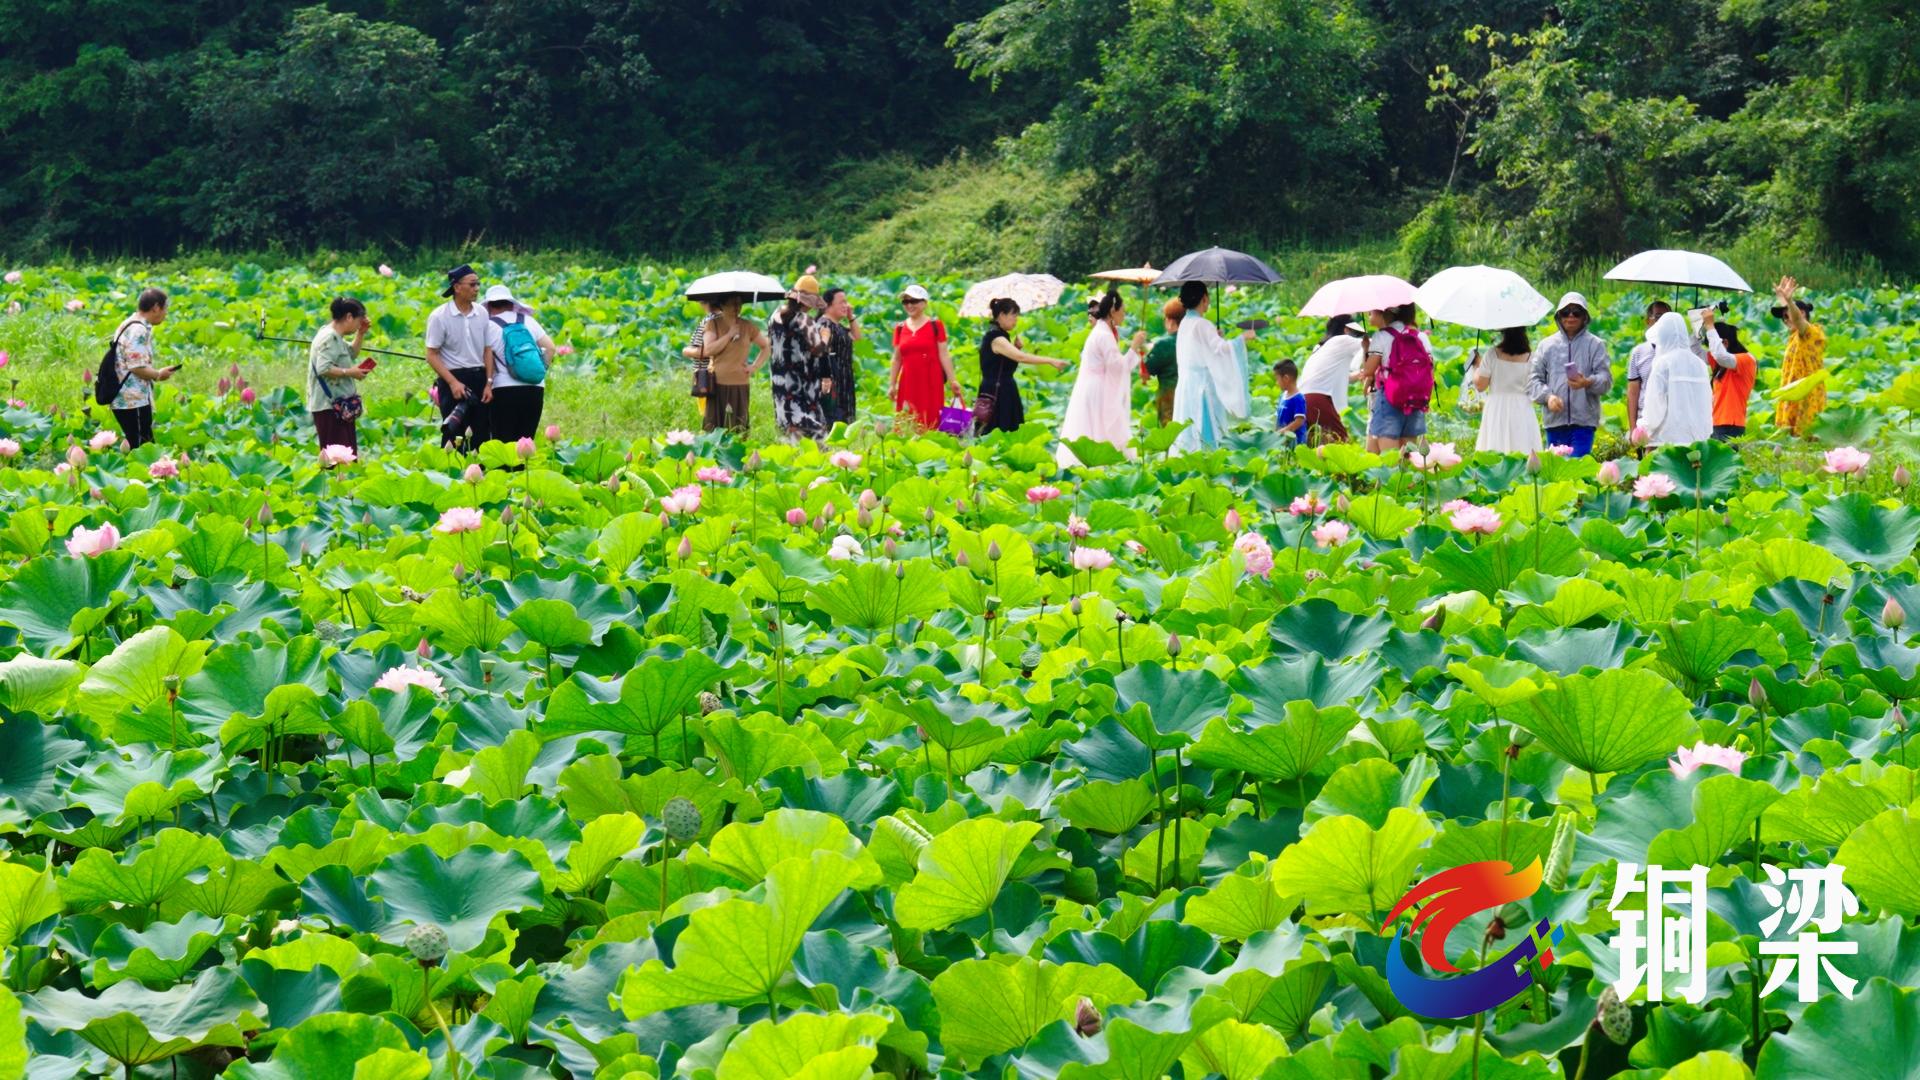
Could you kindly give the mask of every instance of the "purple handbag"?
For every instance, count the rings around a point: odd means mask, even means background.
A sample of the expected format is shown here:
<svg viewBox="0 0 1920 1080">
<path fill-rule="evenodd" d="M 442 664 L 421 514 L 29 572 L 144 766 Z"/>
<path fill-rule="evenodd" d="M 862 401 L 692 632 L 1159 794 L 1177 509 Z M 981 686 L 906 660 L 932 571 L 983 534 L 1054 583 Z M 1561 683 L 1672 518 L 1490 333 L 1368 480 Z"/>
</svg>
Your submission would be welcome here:
<svg viewBox="0 0 1920 1080">
<path fill-rule="evenodd" d="M 939 431 L 955 435 L 961 435 L 972 432 L 973 427 L 974 411 L 964 406 L 963 402 L 958 400 L 953 404 L 942 407 L 937 427 Z"/>
</svg>

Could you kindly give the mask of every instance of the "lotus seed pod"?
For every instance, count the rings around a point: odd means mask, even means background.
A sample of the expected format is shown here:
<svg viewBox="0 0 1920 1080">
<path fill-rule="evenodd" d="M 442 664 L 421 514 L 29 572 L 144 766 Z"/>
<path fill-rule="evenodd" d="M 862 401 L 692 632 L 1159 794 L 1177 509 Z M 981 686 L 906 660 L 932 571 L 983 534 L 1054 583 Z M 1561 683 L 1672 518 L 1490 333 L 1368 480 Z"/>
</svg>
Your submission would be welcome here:
<svg viewBox="0 0 1920 1080">
<path fill-rule="evenodd" d="M 1556 821 L 1554 834 L 1544 872 L 1543 879 L 1548 889 L 1561 892 L 1565 889 L 1575 847 L 1577 831 L 1573 814 L 1559 814 Z"/>
<path fill-rule="evenodd" d="M 699 702 L 702 715 L 707 715 L 719 710 L 724 706 L 720 697 L 712 691 L 702 691 L 699 696 Z"/>
<path fill-rule="evenodd" d="M 170 696 L 177 696 L 181 683 L 181 677 L 176 673 L 169 673 L 163 677 L 163 687 Z"/>
<path fill-rule="evenodd" d="M 1020 665 L 1024 671 L 1030 672 L 1037 668 L 1044 658 L 1044 653 L 1037 642 L 1027 646 L 1020 655 Z"/>
<path fill-rule="evenodd" d="M 449 952 L 449 942 L 445 931 L 436 924 L 424 923 L 415 926 L 405 937 L 405 947 L 423 965 L 430 966 L 438 964 Z"/>
<path fill-rule="evenodd" d="M 1102 1015 L 1089 998 L 1081 997 L 1076 1007 L 1074 1026 L 1076 1033 L 1083 1037 L 1090 1037 L 1099 1033 L 1103 1027 Z"/>
<path fill-rule="evenodd" d="M 1906 619 L 1905 611 L 1894 598 L 1889 597 L 1883 608 L 1882 615 L 1882 622 L 1887 629 L 1894 630 L 1903 626 Z"/>
<path fill-rule="evenodd" d="M 1613 986 L 1608 986 L 1602 993 L 1597 1006 L 1596 1019 L 1606 1037 L 1618 1045 L 1625 1045 L 1631 1037 L 1633 1024 L 1631 1009 L 1620 999 Z"/>
<path fill-rule="evenodd" d="M 677 796 L 664 803 L 661 812 L 661 820 L 667 835 L 674 843 L 685 845 L 699 838 L 703 822 L 700 810 L 692 801 L 682 796 Z"/>
</svg>

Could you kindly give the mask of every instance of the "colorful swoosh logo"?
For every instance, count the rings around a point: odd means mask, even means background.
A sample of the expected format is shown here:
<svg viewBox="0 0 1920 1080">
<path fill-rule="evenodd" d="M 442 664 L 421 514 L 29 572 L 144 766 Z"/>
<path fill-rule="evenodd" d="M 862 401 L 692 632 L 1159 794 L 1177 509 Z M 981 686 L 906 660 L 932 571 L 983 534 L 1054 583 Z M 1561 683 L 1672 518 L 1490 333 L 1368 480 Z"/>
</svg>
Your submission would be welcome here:
<svg viewBox="0 0 1920 1080">
<path fill-rule="evenodd" d="M 1463 1018 L 1498 1006 L 1526 991 L 1534 983 L 1533 959 L 1543 968 L 1553 962 L 1552 948 L 1563 938 L 1563 931 L 1542 918 L 1520 943 L 1476 971 L 1462 975 L 1444 954 L 1448 934 L 1463 921 L 1477 913 L 1530 897 L 1542 881 L 1542 867 L 1538 857 L 1517 873 L 1507 861 L 1483 861 L 1455 867 L 1415 884 L 1391 909 L 1386 920 L 1391 923 L 1410 910 L 1413 914 L 1410 933 L 1420 936 L 1419 954 L 1432 970 L 1455 974 L 1445 978 L 1430 978 L 1414 973 L 1405 960 L 1400 942 L 1410 928 L 1398 925 L 1388 947 L 1386 971 L 1390 987 L 1400 1002 L 1415 1013 L 1434 1018 Z"/>
</svg>

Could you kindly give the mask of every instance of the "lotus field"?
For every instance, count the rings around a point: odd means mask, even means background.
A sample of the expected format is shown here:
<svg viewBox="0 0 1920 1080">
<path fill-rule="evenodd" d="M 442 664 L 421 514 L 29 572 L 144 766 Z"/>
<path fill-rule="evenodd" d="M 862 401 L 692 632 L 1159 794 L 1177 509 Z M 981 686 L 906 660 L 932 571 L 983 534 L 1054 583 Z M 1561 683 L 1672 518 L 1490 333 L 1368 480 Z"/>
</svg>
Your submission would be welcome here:
<svg viewBox="0 0 1920 1080">
<path fill-rule="evenodd" d="M 670 269 L 575 275 L 551 299 L 510 277 L 575 352 L 555 376 L 583 388 L 544 439 L 461 457 L 432 447 L 423 377 L 396 359 L 371 383 L 360 458 L 325 467 L 292 390 L 217 391 L 236 362 L 268 388 L 295 380 L 299 364 L 247 338 L 256 308 L 305 335 L 326 294 L 357 291 L 396 322 L 378 345 L 414 346 L 427 279 L 248 271 L 184 274 L 158 345 L 190 367 L 160 394 L 159 444 L 124 453 L 105 410 L 81 408 L 79 371 L 99 357 L 90 312 L 119 310 L 105 274 L 29 271 L 0 330 L 22 383 L 0 429 L 0 1078 L 809 1078 L 1863 1077 L 1920 1076 L 1920 744 L 1907 731 L 1920 686 L 1915 500 L 1902 461 L 1920 384 L 1900 374 L 1919 297 L 1880 290 L 1819 296 L 1834 363 L 1825 446 L 1711 445 L 1603 460 L 1472 455 L 1470 436 L 1416 456 L 1289 448 L 1251 430 L 1225 450 L 1172 458 L 1172 432 L 1147 422 L 1132 458 L 1082 445 L 1083 470 L 1056 474 L 1047 424 L 973 443 L 890 431 L 876 381 L 863 386 L 863 419 L 818 448 L 686 433 L 692 405 L 641 430 L 595 432 L 590 402 L 642 387 L 688 326 Z M 1488 860 L 1537 869 L 1536 889 L 1448 922 L 1443 960 L 1471 975 L 1550 923 L 1559 936 L 1523 991 L 1474 1016 L 1437 1018 L 1402 1001 L 1396 968 L 1446 979 L 1395 907 L 1423 879 Z M 1655 866 L 1702 872 L 1707 905 L 1672 904 L 1637 962 L 1658 968 L 1696 939 L 1698 970 L 1619 993 L 1658 904 L 1619 894 Z M 1641 293 L 1609 293 L 1598 326 L 1622 362 Z M 1057 312 L 1029 322 L 1036 349 L 1077 351 L 1077 321 Z M 1816 933 L 1822 950 L 1773 987 L 1781 949 Z M 1237 294 L 1233 314 L 1278 313 L 1279 299 Z M 1445 365 L 1471 338 L 1441 337 Z"/>
</svg>

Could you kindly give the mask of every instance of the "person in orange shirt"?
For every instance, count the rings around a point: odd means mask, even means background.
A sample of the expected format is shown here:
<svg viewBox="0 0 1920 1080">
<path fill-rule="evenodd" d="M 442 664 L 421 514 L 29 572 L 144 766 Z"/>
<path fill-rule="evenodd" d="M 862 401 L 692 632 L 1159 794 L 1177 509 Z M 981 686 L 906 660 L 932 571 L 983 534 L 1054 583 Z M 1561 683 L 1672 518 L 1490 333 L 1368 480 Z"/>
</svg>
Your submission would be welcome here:
<svg viewBox="0 0 1920 1080">
<path fill-rule="evenodd" d="M 1739 339 L 1737 327 L 1729 324 L 1715 324 L 1710 309 L 1705 318 L 1707 345 L 1713 368 L 1712 439 L 1725 442 L 1745 436 L 1748 418 L 1748 403 L 1757 378 L 1757 362 Z"/>
</svg>

